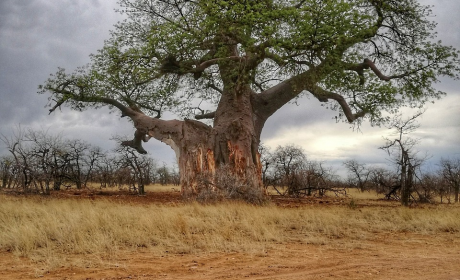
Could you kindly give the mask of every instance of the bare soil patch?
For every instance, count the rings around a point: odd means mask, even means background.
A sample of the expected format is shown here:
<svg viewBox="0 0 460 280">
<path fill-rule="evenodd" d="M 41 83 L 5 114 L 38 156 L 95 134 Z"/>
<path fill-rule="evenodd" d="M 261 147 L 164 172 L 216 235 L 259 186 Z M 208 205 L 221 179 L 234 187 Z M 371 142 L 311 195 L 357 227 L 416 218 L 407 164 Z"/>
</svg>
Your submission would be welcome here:
<svg viewBox="0 0 460 280">
<path fill-rule="evenodd" d="M 39 196 L 42 198 L 89 199 L 91 200 L 102 199 L 119 202 L 127 204 L 133 203 L 138 204 L 153 204 L 176 205 L 186 203 L 182 197 L 178 187 L 174 188 L 168 188 L 163 190 L 146 192 L 145 195 L 138 195 L 137 193 L 125 190 L 99 189 L 74 189 L 55 191 L 51 191 L 50 196 Z M 348 205 L 352 199 L 348 197 L 339 196 L 335 197 L 292 197 L 275 195 L 271 195 L 268 201 L 278 206 L 288 208 L 298 208 L 307 205 L 329 206 L 338 205 Z M 396 201 L 390 201 L 382 199 L 360 199 L 353 201 L 357 207 L 377 206 L 394 207 L 401 205 Z M 37 194 L 26 194 L 5 190 L 4 193 L 14 196 L 24 196 L 37 197 Z"/>
<path fill-rule="evenodd" d="M 43 269 L 29 260 L 17 258 L 8 253 L 0 254 L 1 273 L 0 279 L 162 279 L 330 279 L 421 279 L 460 280 L 460 244 L 448 232 L 434 237 L 401 234 L 393 235 L 377 235 L 373 241 L 368 241 L 348 249 L 345 239 L 342 244 L 328 245 L 296 244 L 297 243 L 280 244 L 266 252 L 255 254 L 229 253 L 218 253 L 194 255 L 190 254 L 180 255 L 153 256 L 146 251 L 126 252 L 110 259 L 111 267 L 91 265 L 86 268 L 76 267 L 57 269 L 50 272 Z M 85 256 L 73 256 L 78 259 Z"/>
<path fill-rule="evenodd" d="M 63 259 L 62 267 L 49 271 L 45 266 L 30 259 L 18 257 L 9 252 L 0 252 L 0 279 L 150 279 L 337 279 L 425 279 L 460 280 L 460 236 L 458 232 L 444 232 L 434 235 L 426 235 L 410 233 L 377 233 L 369 238 L 358 240 L 339 238 L 325 244 L 312 244 L 296 241 L 295 235 L 290 242 L 275 244 L 264 251 L 247 253 L 235 253 L 165 254 L 160 256 L 142 248 L 134 251 L 122 251 L 108 257 L 102 257 L 100 262 L 88 262 L 82 266 L 68 266 Z M 55 192 L 51 195 L 74 199 L 106 199 L 131 203 L 150 203 L 179 204 L 183 203 L 179 192 L 153 192 L 140 197 L 126 192 L 76 191 L 67 191 Z M 281 207 L 300 207 L 304 205 L 313 205 L 323 206 L 349 203 L 349 199 L 336 198 L 316 199 L 293 199 L 273 197 L 273 202 Z M 68 259 L 85 261 L 85 255 L 71 255 Z M 364 202 L 357 207 L 373 206 L 371 202 Z M 396 205 L 390 202 L 386 206 L 393 207 Z M 379 205 L 383 202 L 375 202 Z"/>
</svg>

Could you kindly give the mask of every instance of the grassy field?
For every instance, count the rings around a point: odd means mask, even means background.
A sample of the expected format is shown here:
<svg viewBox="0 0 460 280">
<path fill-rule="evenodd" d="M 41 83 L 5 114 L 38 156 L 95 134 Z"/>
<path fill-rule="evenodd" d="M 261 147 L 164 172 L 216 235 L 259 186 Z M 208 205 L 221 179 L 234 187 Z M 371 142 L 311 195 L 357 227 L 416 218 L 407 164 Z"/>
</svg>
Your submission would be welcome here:
<svg viewBox="0 0 460 280">
<path fill-rule="evenodd" d="M 379 206 L 354 208 L 348 204 L 321 206 L 315 205 L 292 208 L 278 207 L 274 205 L 256 206 L 239 203 L 227 203 L 215 205 L 202 205 L 195 203 L 186 203 L 174 206 L 159 204 L 128 204 L 107 199 L 90 200 L 84 199 L 63 199 L 36 197 L 20 197 L 0 195 L 0 250 L 12 252 L 16 255 L 27 257 L 38 262 L 45 262 L 51 267 L 61 264 L 67 256 L 85 254 L 85 259 L 109 258 L 113 254 L 126 250 L 147 250 L 155 255 L 209 252 L 242 252 L 259 254 L 274 244 L 293 242 L 315 244 L 332 244 L 338 246 L 359 246 L 360 240 L 366 240 L 379 233 L 404 232 L 431 235 L 441 232 L 449 232 L 460 236 L 460 207 L 449 205 L 428 206 L 410 209 L 397 206 L 385 207 Z M 370 194 L 360 198 L 358 194 L 353 200 L 368 199 Z"/>
</svg>

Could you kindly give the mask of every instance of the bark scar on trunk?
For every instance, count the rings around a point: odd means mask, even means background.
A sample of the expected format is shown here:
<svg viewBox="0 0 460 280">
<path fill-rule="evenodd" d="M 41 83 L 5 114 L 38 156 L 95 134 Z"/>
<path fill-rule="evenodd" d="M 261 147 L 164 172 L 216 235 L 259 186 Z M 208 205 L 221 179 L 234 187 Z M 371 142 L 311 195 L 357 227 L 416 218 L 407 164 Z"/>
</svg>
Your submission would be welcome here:
<svg viewBox="0 0 460 280">
<path fill-rule="evenodd" d="M 235 170 L 236 173 L 241 175 L 244 174 L 247 166 L 246 159 L 243 155 L 243 151 L 240 150 L 238 145 L 234 145 L 230 142 L 232 141 L 227 141 L 227 145 L 229 153 L 228 158 L 229 158 L 229 162 L 232 162 L 234 166 Z"/>
</svg>

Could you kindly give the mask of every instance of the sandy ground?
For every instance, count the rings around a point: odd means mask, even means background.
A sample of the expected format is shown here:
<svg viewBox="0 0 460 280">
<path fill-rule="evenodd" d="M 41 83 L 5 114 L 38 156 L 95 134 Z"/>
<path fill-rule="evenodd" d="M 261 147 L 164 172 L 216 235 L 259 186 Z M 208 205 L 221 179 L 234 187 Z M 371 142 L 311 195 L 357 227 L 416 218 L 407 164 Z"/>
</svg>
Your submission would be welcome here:
<svg viewBox="0 0 460 280">
<path fill-rule="evenodd" d="M 194 255 L 183 255 L 153 256 L 146 252 L 126 253 L 110 260 L 112 267 L 94 265 L 87 268 L 62 268 L 48 272 L 28 260 L 15 257 L 11 254 L 5 253 L 0 254 L 0 279 L 148 279 L 322 279 L 406 279 L 460 280 L 460 241 L 455 239 L 448 232 L 433 237 L 401 234 L 376 236 L 374 240 L 356 244 L 350 248 L 341 248 L 337 245 L 280 244 L 266 252 L 251 254 L 232 253 L 228 254 L 217 253 Z"/>
<path fill-rule="evenodd" d="M 202 280 L 219 279 L 380 279 L 405 279 L 460 280 L 460 239 L 458 234 L 442 233 L 432 236 L 400 233 L 396 234 L 377 234 L 363 241 L 340 239 L 324 245 L 298 243 L 294 241 L 284 244 L 275 244 L 265 252 L 243 253 L 217 253 L 176 255 L 168 254 L 164 256 L 153 255 L 145 249 L 134 252 L 123 252 L 107 260 L 84 267 L 69 267 L 63 263 L 62 267 L 49 271 L 31 260 L 17 257 L 7 252 L 0 252 L 0 279 L 161 279 L 198 279 Z M 85 256 L 68 256 L 72 258 L 85 258 Z M 172 201 L 180 202 L 169 197 L 168 203 Z"/>
</svg>

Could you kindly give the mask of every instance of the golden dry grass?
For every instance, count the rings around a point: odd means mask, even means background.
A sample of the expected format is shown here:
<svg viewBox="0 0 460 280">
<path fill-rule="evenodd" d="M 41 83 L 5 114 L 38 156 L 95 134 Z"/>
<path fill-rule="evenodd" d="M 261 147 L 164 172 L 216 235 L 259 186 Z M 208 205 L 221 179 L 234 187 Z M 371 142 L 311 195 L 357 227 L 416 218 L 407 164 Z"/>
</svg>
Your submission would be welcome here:
<svg viewBox="0 0 460 280">
<path fill-rule="evenodd" d="M 376 193 L 378 192 L 372 191 L 365 191 L 363 192 L 356 188 L 349 188 L 351 189 L 346 189 L 347 196 L 355 200 L 373 200 L 380 199 L 384 198 L 384 195 L 380 194 L 380 195 Z"/>
<path fill-rule="evenodd" d="M 320 244 L 344 241 L 359 244 L 359 240 L 372 238 L 374 233 L 395 232 L 410 232 L 424 234 L 435 234 L 439 232 L 450 232 L 460 236 L 460 207 L 445 205 L 414 209 L 399 207 L 374 207 L 354 209 L 345 205 L 321 207 L 314 206 L 291 209 L 272 206 L 255 206 L 239 203 L 227 203 L 216 205 L 185 204 L 176 206 L 127 204 L 105 200 L 87 200 L 44 198 L 20 198 L 0 195 L 0 250 L 10 251 L 19 256 L 25 256 L 37 261 L 47 262 L 51 267 L 60 263 L 66 255 L 84 254 L 93 258 L 104 258 L 124 250 L 134 250 L 144 248 L 157 255 L 168 253 L 228 252 L 244 252 L 255 253 L 262 252 L 275 243 L 296 242 Z"/>
<path fill-rule="evenodd" d="M 149 185 L 145 186 L 145 191 L 148 192 L 180 192 L 181 188 L 180 186 L 172 185 L 150 184 L 152 185 Z"/>
</svg>

